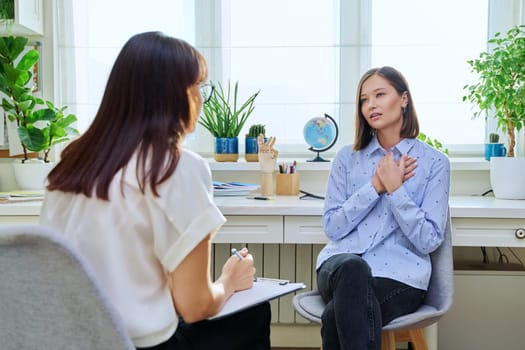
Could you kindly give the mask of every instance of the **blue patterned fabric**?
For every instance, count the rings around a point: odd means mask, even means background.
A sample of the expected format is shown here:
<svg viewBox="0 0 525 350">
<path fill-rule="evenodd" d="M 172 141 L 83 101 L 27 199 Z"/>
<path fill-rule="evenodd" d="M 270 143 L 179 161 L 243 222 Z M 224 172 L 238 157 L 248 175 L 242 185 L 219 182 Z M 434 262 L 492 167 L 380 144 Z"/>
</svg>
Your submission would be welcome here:
<svg viewBox="0 0 525 350">
<path fill-rule="evenodd" d="M 390 150 L 383 149 L 375 136 L 367 147 L 359 151 L 353 151 L 350 145 L 346 146 L 339 151 L 334 159 L 328 182 L 323 219 L 325 233 L 330 240 L 320 253 L 317 260 L 317 269 L 328 257 L 341 253 L 351 253 L 360 254 L 370 264 L 373 276 L 391 278 L 420 289 L 427 289 L 431 273 L 430 253 L 436 250 L 443 241 L 448 215 L 450 180 L 450 163 L 447 156 L 428 145 L 416 139 L 404 139 Z M 391 194 L 386 193 L 378 195 L 371 183 L 377 164 L 388 152 L 393 152 L 396 160 L 405 154 L 417 159 L 417 167 L 414 176 L 403 183 L 401 187 Z"/>
</svg>

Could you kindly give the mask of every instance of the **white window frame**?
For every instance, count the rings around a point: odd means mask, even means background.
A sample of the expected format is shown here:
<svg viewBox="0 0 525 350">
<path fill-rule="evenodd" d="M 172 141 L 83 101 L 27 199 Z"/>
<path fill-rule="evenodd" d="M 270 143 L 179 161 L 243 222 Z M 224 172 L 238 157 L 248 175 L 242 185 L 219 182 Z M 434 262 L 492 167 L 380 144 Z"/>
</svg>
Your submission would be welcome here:
<svg viewBox="0 0 525 350">
<path fill-rule="evenodd" d="M 355 108 L 355 92 L 361 73 L 370 66 L 370 48 L 366 45 L 371 39 L 370 21 L 371 15 L 371 4 L 369 0 L 340 1 L 340 62 L 352 62 L 352 64 L 342 64 L 339 68 L 339 115 L 333 116 L 338 119 L 340 132 L 337 145 L 327 152 L 327 156 L 333 155 L 340 146 L 351 143 L 353 139 L 354 120 L 345 116 L 353 116 Z M 196 32 L 196 45 L 205 55 L 210 66 L 210 79 L 219 80 L 229 73 L 224 71 L 228 65 L 222 65 L 223 61 L 229 60 L 225 50 L 209 50 L 220 46 L 223 42 L 227 47 L 229 39 L 226 35 L 221 38 L 221 33 L 229 33 L 228 10 L 232 0 L 196 0 L 197 27 Z M 515 25 L 525 22 L 525 0 L 490 0 L 487 38 L 492 37 L 495 32 L 499 31 L 503 32 Z M 205 156 L 211 155 L 213 148 L 213 140 L 203 128 L 199 127 L 195 135 L 188 140 L 190 146 Z M 460 145 L 445 145 L 449 150 L 452 156 L 482 156 L 483 144 L 462 144 Z M 282 155 L 311 157 L 311 153 L 305 150 L 305 145 L 291 145 L 282 147 L 280 151 Z M 495 130 L 495 123 L 489 118 L 486 125 L 486 136 Z M 524 139 L 521 134 L 518 141 L 518 148 L 523 149 Z M 213 51 L 215 56 L 209 56 Z"/>
</svg>

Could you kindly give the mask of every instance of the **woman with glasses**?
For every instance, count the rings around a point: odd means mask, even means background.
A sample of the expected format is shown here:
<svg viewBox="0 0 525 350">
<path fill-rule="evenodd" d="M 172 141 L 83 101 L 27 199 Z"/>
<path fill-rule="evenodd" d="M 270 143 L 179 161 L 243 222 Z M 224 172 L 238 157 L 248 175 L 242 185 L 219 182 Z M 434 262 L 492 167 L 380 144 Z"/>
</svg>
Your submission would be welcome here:
<svg viewBox="0 0 525 350">
<path fill-rule="evenodd" d="M 136 347 L 148 349 L 214 349 L 225 344 L 228 349 L 270 349 L 269 335 L 270 311 L 268 303 L 217 320 L 206 320 L 218 313 L 232 293 L 252 287 L 255 271 L 252 257 L 245 248 L 225 261 L 220 278 L 212 281 L 210 275 L 211 238 L 226 220 L 214 203 L 210 170 L 205 160 L 181 146 L 184 136 L 194 131 L 203 103 L 214 91 L 207 83 L 207 65 L 201 53 L 185 42 L 154 31 L 133 36 L 123 47 L 110 73 L 100 107 L 90 128 L 63 151 L 61 160 L 49 175 L 45 198 L 41 213 L 41 223 L 60 231 L 75 245 L 87 261 L 123 320 Z"/>
<path fill-rule="evenodd" d="M 357 89 L 355 120 L 355 143 L 341 148 L 334 159 L 328 181 L 323 219 L 325 232 L 330 241 L 321 251 L 317 260 L 317 282 L 319 291 L 327 306 L 322 315 L 322 334 L 323 350 L 349 349 L 356 350 L 381 350 L 381 328 L 397 317 L 415 311 L 423 301 L 429 283 L 431 271 L 430 253 L 437 249 L 443 241 L 448 217 L 450 166 L 447 156 L 417 139 L 419 128 L 417 116 L 409 86 L 402 74 L 390 66 L 370 69 L 362 76 Z"/>
</svg>

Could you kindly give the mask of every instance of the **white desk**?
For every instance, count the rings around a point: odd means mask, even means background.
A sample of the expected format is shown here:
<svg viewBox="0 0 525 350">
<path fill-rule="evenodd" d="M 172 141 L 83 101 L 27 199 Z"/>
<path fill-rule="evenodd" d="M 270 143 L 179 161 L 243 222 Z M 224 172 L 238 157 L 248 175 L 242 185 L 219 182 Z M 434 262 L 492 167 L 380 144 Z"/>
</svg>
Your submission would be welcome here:
<svg viewBox="0 0 525 350">
<path fill-rule="evenodd" d="M 323 232 L 321 219 L 324 201 L 313 199 L 300 200 L 297 196 L 278 196 L 273 200 L 255 200 L 242 197 L 216 197 L 216 203 L 228 220 L 214 240 L 218 243 L 238 242 L 255 243 L 303 243 L 318 244 L 327 243 Z M 454 246 L 486 246 L 525 247 L 525 239 L 516 238 L 516 230 L 525 229 L 525 201 L 517 200 L 502 200 L 491 197 L 453 196 L 450 200 L 453 233 L 452 238 Z M 38 223 L 41 201 L 9 204 L 0 204 L 0 223 Z"/>
<path fill-rule="evenodd" d="M 250 242 L 275 243 L 306 243 L 321 244 L 327 242 L 322 226 L 321 217 L 323 209 L 323 200 L 300 200 L 294 196 L 279 196 L 274 200 L 252 200 L 244 198 L 230 198 L 224 197 L 216 199 L 217 204 L 229 220 L 216 237 L 216 241 L 221 243 L 245 241 Z M 486 246 L 525 247 L 525 239 L 516 237 L 516 230 L 525 229 L 525 201 L 507 200 L 501 200 L 490 197 L 472 197 L 463 196 L 450 198 L 450 203 L 452 222 L 452 240 L 454 246 Z M 265 216 L 263 221 L 259 216 Z"/>
</svg>

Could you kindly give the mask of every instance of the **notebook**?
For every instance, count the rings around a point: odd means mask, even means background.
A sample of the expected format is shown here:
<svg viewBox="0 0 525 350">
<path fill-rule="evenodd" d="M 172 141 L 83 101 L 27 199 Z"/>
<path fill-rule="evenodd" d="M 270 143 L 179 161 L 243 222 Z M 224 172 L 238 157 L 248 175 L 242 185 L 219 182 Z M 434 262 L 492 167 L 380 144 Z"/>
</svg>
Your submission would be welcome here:
<svg viewBox="0 0 525 350">
<path fill-rule="evenodd" d="M 211 319 L 221 318 L 248 308 L 279 297 L 307 287 L 304 283 L 291 283 L 286 280 L 272 279 L 259 277 L 254 283 L 252 288 L 234 293 L 226 303 L 221 311 L 216 315 L 210 318 Z"/>
</svg>

